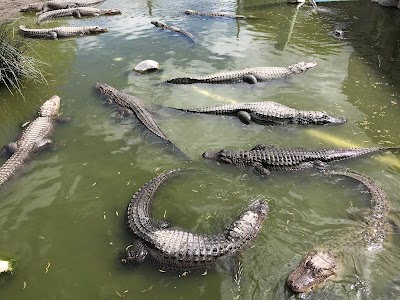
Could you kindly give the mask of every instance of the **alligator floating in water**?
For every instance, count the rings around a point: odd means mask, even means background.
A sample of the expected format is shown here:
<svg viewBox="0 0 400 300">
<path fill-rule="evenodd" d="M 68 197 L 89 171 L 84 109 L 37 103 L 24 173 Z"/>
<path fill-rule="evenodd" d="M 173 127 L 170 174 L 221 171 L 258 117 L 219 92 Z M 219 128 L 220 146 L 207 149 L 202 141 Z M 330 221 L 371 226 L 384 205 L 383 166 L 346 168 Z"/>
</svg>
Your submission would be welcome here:
<svg viewBox="0 0 400 300">
<path fill-rule="evenodd" d="M 76 8 L 71 8 L 55 10 L 49 11 L 42 14 L 38 17 L 37 24 L 39 24 L 42 22 L 50 19 L 63 17 L 72 16 L 76 18 L 80 18 L 83 16 L 91 16 L 110 15 L 114 15 L 121 14 L 120 10 L 114 9 L 101 9 L 93 7 L 74 7 Z"/>
<path fill-rule="evenodd" d="M 189 32 L 185 30 L 178 27 L 168 25 L 165 23 L 158 21 L 151 21 L 151 25 L 152 24 L 155 26 L 164 30 L 170 30 L 170 31 L 182 34 L 188 37 L 194 43 L 196 43 L 196 40 L 194 36 Z"/>
<path fill-rule="evenodd" d="M 277 79 L 286 78 L 298 74 L 302 74 L 318 65 L 314 62 L 308 62 L 310 63 L 300 62 L 287 67 L 256 67 L 239 70 L 223 72 L 200 77 L 186 77 L 170 79 L 165 82 L 175 84 L 193 84 L 197 83 L 218 84 L 246 83 L 253 84 L 260 82 L 265 82 Z"/>
<path fill-rule="evenodd" d="M 66 0 L 51 0 L 49 1 L 32 3 L 28 5 L 21 8 L 20 11 L 23 12 L 38 12 L 42 13 L 46 12 L 50 10 L 55 10 L 71 8 L 76 7 L 85 7 L 98 5 L 104 2 L 106 0 L 72 0 L 74 1 Z"/>
<path fill-rule="evenodd" d="M 393 150 L 399 150 L 400 147 L 382 147 L 360 148 L 334 148 L 308 149 L 300 147 L 296 148 L 283 148 L 273 145 L 268 146 L 260 144 L 248 151 L 239 150 L 233 151 L 226 150 L 216 151 L 209 151 L 202 153 L 204 158 L 215 160 L 219 162 L 241 166 L 251 166 L 263 176 L 268 176 L 271 170 L 298 170 L 308 168 L 313 166 L 321 168 L 324 168 L 326 163 L 353 158 L 366 154 L 378 151 Z"/>
<path fill-rule="evenodd" d="M 190 15 L 196 15 L 212 17 L 219 17 L 236 18 L 246 18 L 246 17 L 242 15 L 238 15 L 224 12 L 201 12 L 193 10 L 187 10 L 186 9 L 185 14 Z"/>
<path fill-rule="evenodd" d="M 138 119 L 149 131 L 180 152 L 186 156 L 162 131 L 157 124 L 153 118 L 151 114 L 146 108 L 143 103 L 140 99 L 132 95 L 127 94 L 117 90 L 109 85 L 104 83 L 96 83 L 95 88 L 101 93 L 107 97 L 111 104 L 113 102 L 116 104 L 127 113 L 134 113 Z"/>
<path fill-rule="evenodd" d="M 248 103 L 228 104 L 203 108 L 184 109 L 176 108 L 173 109 L 188 112 L 219 115 L 228 115 L 237 116 L 243 123 L 248 124 L 251 122 L 264 125 L 279 124 L 299 124 L 306 125 L 313 124 L 317 125 L 332 124 L 344 124 L 347 120 L 342 117 L 335 117 L 329 116 L 326 112 L 297 110 L 275 102 L 267 101 L 265 102 L 254 102 Z"/>
<path fill-rule="evenodd" d="M 104 27 L 94 26 L 67 27 L 58 27 L 42 29 L 30 29 L 20 24 L 20 30 L 23 36 L 33 38 L 37 38 L 54 39 L 63 38 L 78 37 L 86 35 L 97 34 L 101 33 L 108 32 L 108 28 Z"/>
<path fill-rule="evenodd" d="M 60 103 L 60 97 L 55 95 L 45 102 L 41 107 L 38 113 L 38 117 L 27 126 L 18 140 L 5 146 L 3 150 L 9 154 L 12 156 L 0 167 L 0 187 L 13 176 L 34 153 L 49 146 L 53 142 L 49 138 L 53 131 L 57 120 Z"/>
<path fill-rule="evenodd" d="M 331 280 L 339 273 L 343 273 L 343 264 L 342 259 L 349 255 L 351 251 L 358 250 L 356 255 L 360 254 L 359 250 L 375 249 L 381 247 L 386 235 L 386 231 L 388 215 L 388 201 L 385 192 L 371 179 L 363 175 L 354 172 L 346 171 L 333 171 L 326 174 L 345 176 L 355 179 L 367 187 L 371 195 L 371 207 L 356 226 L 338 238 L 307 253 L 296 269 L 288 276 L 287 283 L 290 289 L 298 293 L 308 293 L 316 287 L 326 281 Z"/>
<path fill-rule="evenodd" d="M 124 251 L 121 261 L 127 264 L 136 264 L 141 262 L 148 256 L 163 269 L 187 271 L 198 269 L 206 269 L 214 264 L 220 258 L 226 256 L 232 256 L 253 241 L 260 230 L 263 222 L 267 215 L 269 209 L 267 203 L 262 199 L 257 200 L 250 204 L 244 212 L 229 226 L 221 233 L 212 235 L 200 234 L 170 226 L 165 222 L 153 219 L 150 212 L 150 206 L 155 194 L 162 183 L 169 178 L 178 174 L 181 170 L 173 170 L 161 174 L 144 185 L 133 197 L 128 207 L 127 222 L 129 229 L 138 239 Z"/>
</svg>

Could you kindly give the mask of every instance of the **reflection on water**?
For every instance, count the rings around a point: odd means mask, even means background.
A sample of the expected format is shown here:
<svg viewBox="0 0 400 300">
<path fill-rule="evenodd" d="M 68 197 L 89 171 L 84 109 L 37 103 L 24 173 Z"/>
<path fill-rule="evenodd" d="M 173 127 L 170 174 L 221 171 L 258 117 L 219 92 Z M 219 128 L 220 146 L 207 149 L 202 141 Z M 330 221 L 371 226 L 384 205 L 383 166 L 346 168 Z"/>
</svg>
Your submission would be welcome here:
<svg viewBox="0 0 400 300">
<path fill-rule="evenodd" d="M 295 299 L 285 286 L 286 277 L 306 251 L 315 246 L 332 240 L 354 224 L 346 212 L 351 207 L 367 208 L 369 197 L 350 185 L 345 186 L 316 175 L 314 171 L 274 173 L 270 179 L 264 180 L 251 171 L 205 161 L 199 156 L 207 149 L 246 149 L 259 143 L 311 147 L 399 145 L 398 122 L 398 27 L 399 18 L 397 11 L 384 9 L 368 2 L 324 3 L 316 14 L 307 4 L 299 8 L 282 2 L 253 0 L 229 1 L 108 1 L 101 6 L 119 9 L 124 13 L 118 16 L 57 21 L 55 26 L 96 24 L 109 27 L 110 32 L 102 35 L 62 41 L 32 41 L 32 49 L 47 63 L 48 86 L 33 86 L 27 83 L 23 98 L 0 90 L 0 145 L 13 141 L 21 131 L 20 124 L 32 119 L 41 103 L 54 94 L 61 95 L 63 115 L 71 117 L 71 123 L 55 128 L 56 151 L 36 154 L 32 161 L 0 194 L 0 253 L 16 256 L 19 262 L 15 276 L 0 287 L 0 299 L 33 299 L 116 299 L 120 298 L 173 299 L 183 298 L 200 299 Z M 223 265 L 203 276 L 195 273 L 183 277 L 173 273 L 160 273 L 155 266 L 145 263 L 134 269 L 126 269 L 117 262 L 118 253 L 132 240 L 125 228 L 126 205 L 137 189 L 160 172 L 177 167 L 192 167 L 200 171 L 165 184 L 157 196 L 153 210 L 154 217 L 166 219 L 176 226 L 207 233 L 220 231 L 251 201 L 261 196 L 268 200 L 272 211 L 254 245 L 239 256 L 243 268 L 239 284 L 229 272 L 229 267 Z M 392 231 L 382 251 L 370 255 L 367 262 L 353 254 L 344 277 L 309 295 L 306 299 L 359 299 L 367 294 L 373 299 L 394 299 L 398 294 L 400 261 L 398 232 Z M 194 116 L 160 108 L 160 105 L 179 107 L 199 107 L 219 104 L 265 100 L 274 101 L 303 110 L 323 110 L 332 115 L 344 115 L 350 121 L 345 125 L 316 127 L 243 125 L 239 120 L 205 115 Z M 219 85 L 170 86 L 159 82 L 178 76 L 198 75 L 257 66 L 286 66 L 301 61 L 315 61 L 319 66 L 303 75 L 286 80 L 254 85 Z M 117 122 L 115 108 L 106 105 L 94 88 L 95 82 L 104 82 L 140 98 L 154 114 L 156 121 L 173 142 L 193 159 L 192 163 L 183 162 L 145 131 L 133 117 Z M 398 153 L 384 153 L 335 164 L 336 168 L 350 168 L 376 179 L 388 194 L 394 217 L 400 209 L 398 200 L 400 181 Z M 181 13 L 186 9 L 205 11 L 219 10 L 249 16 L 242 20 L 188 16 Z M 198 42 L 194 48 L 184 37 L 153 27 L 151 20 L 159 20 L 192 32 Z M 161 63 L 161 70 L 151 75 L 142 75 L 132 72 L 132 67 L 144 59 L 152 59 Z M 336 25 L 348 22 L 343 39 L 336 39 L 330 34 Z M 29 15 L 20 22 L 34 22 L 35 16 Z"/>
</svg>

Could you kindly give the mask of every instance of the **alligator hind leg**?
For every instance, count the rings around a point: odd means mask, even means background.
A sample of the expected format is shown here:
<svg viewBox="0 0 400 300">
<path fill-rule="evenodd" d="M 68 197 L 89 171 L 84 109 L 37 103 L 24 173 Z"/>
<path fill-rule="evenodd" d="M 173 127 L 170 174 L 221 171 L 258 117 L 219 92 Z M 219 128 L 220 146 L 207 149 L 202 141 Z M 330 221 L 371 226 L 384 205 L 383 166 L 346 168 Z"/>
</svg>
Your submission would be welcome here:
<svg viewBox="0 0 400 300">
<path fill-rule="evenodd" d="M 253 166 L 258 173 L 265 177 L 268 177 L 270 175 L 270 171 L 266 168 L 260 163 L 257 163 L 253 164 Z"/>
<path fill-rule="evenodd" d="M 133 244 L 129 245 L 122 254 L 121 257 L 121 262 L 125 264 L 136 265 L 134 264 L 140 263 L 144 261 L 148 253 L 147 247 L 146 246 L 143 241 L 139 240 L 135 240 Z"/>
<path fill-rule="evenodd" d="M 17 148 L 17 143 L 13 142 L 6 145 L 0 149 L 0 156 L 10 156 L 16 152 Z"/>
<path fill-rule="evenodd" d="M 328 171 L 327 170 L 328 164 L 319 160 L 315 161 L 313 163 L 314 168 L 322 172 Z"/>
<path fill-rule="evenodd" d="M 237 112 L 237 116 L 241 121 L 241 122 L 247 125 L 250 124 L 251 118 L 250 114 L 248 112 L 244 111 L 239 111 Z"/>
<path fill-rule="evenodd" d="M 257 80 L 255 76 L 248 74 L 249 75 L 244 75 L 243 78 L 243 82 L 250 83 L 248 84 L 253 84 L 257 83 Z"/>
<path fill-rule="evenodd" d="M 166 221 L 162 220 L 153 220 L 153 226 L 159 229 L 165 229 L 169 227 L 170 227 L 170 223 Z"/>
<path fill-rule="evenodd" d="M 57 32 L 53 31 L 49 31 L 51 32 L 48 32 L 47 37 L 48 39 L 52 39 L 57 40 Z"/>
</svg>

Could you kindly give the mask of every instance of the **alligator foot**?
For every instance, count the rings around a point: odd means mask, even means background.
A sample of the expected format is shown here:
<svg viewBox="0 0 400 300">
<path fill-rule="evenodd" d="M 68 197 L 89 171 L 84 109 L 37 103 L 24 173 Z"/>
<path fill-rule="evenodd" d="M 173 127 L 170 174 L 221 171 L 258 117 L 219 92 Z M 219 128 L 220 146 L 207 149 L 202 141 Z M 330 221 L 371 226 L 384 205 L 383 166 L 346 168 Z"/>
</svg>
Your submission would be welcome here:
<svg viewBox="0 0 400 300">
<path fill-rule="evenodd" d="M 57 39 L 57 35 L 58 37 L 57 32 L 53 31 L 49 31 L 51 32 L 48 32 L 47 37 L 48 39 L 52 39 L 57 40 L 58 38 Z"/>
<path fill-rule="evenodd" d="M 247 125 L 250 124 L 251 118 L 250 114 L 248 112 L 244 111 L 238 111 L 237 113 L 237 117 L 239 118 L 241 122 Z"/>
<path fill-rule="evenodd" d="M 129 245 L 122 254 L 121 257 L 121 262 L 124 264 L 131 265 L 135 265 L 144 261 L 148 253 L 148 251 L 146 245 L 140 240 L 135 240 L 133 244 Z"/>
</svg>

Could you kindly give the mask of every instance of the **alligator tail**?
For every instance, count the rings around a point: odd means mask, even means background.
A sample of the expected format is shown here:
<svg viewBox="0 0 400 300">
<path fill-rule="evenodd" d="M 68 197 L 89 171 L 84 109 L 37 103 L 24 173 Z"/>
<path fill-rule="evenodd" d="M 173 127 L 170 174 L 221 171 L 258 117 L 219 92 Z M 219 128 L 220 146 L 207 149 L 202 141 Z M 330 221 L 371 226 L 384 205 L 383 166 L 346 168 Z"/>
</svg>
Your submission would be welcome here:
<svg viewBox="0 0 400 300">
<path fill-rule="evenodd" d="M 175 84 L 190 84 L 198 83 L 202 82 L 197 79 L 195 79 L 188 77 L 183 77 L 181 78 L 177 78 L 171 79 L 166 81 L 166 83 Z"/>
</svg>

